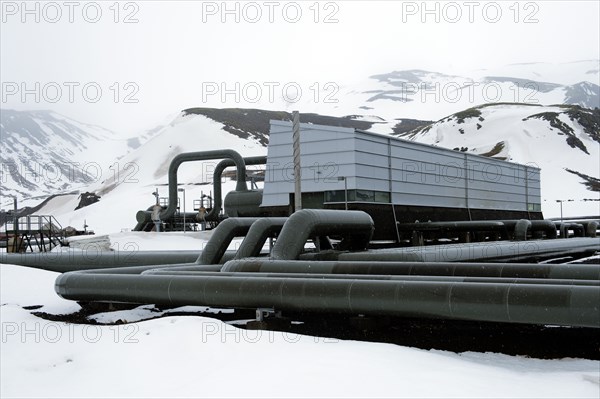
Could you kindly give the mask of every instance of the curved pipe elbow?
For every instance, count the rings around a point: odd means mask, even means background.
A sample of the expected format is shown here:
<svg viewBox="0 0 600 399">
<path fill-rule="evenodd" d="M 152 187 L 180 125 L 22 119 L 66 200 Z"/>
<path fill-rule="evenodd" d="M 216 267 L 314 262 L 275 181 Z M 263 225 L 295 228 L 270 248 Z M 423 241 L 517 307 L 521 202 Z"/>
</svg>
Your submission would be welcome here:
<svg viewBox="0 0 600 399">
<path fill-rule="evenodd" d="M 362 211 L 320 210 L 304 209 L 291 215 L 283 227 L 271 254 L 272 258 L 278 260 L 296 260 L 303 250 L 305 242 L 312 236 L 336 234 L 343 236 L 351 249 L 366 249 L 374 231 L 374 223 L 370 215 Z"/>
<path fill-rule="evenodd" d="M 222 182 L 221 184 L 222 174 L 227 167 L 235 166 L 233 159 L 225 159 L 218 163 L 213 172 L 213 200 L 214 200 L 212 209 L 206 214 L 205 219 L 208 221 L 217 221 L 223 204 L 222 193 Z M 259 165 L 266 164 L 267 160 L 267 156 L 257 156 L 253 157 L 247 157 L 243 158 L 245 165 Z M 238 171 L 236 190 L 239 191 L 247 190 L 247 186 L 244 186 L 245 188 L 240 189 L 240 178 L 246 185 L 245 176 L 240 176 Z"/>
<path fill-rule="evenodd" d="M 561 238 L 569 238 L 569 230 L 572 230 L 574 234 L 574 237 L 584 237 L 585 235 L 585 231 L 584 226 L 580 223 L 561 223 L 560 228 L 560 234 Z"/>
<path fill-rule="evenodd" d="M 556 226 L 554 222 L 550 220 L 532 220 L 531 223 L 531 231 L 543 231 L 547 239 L 553 239 L 557 238 L 557 231 Z"/>
<path fill-rule="evenodd" d="M 514 229 L 514 237 L 516 241 L 525 241 L 527 238 L 527 234 L 528 230 L 530 230 L 532 225 L 531 221 L 526 219 L 521 219 L 517 221 L 517 222 Z"/>
<path fill-rule="evenodd" d="M 209 160 L 225 158 L 231 159 L 237 168 L 237 173 L 238 177 L 236 189 L 242 191 L 247 189 L 245 178 L 246 174 L 246 167 L 243 157 L 236 151 L 227 149 L 223 150 L 206 151 L 183 153 L 178 155 L 171 161 L 168 174 L 169 186 L 169 200 L 168 207 L 160 213 L 160 220 L 166 220 L 173 216 L 177 208 L 177 172 L 180 165 L 185 162 L 194 161 Z"/>
<path fill-rule="evenodd" d="M 206 265 L 217 264 L 223 256 L 234 237 L 246 235 L 252 224 L 257 221 L 257 218 L 228 218 L 221 222 L 216 229 L 214 229 L 213 234 L 198 258 L 195 264 Z"/>
<path fill-rule="evenodd" d="M 279 233 L 288 219 L 287 217 L 273 217 L 269 218 L 262 218 L 253 223 L 248 231 L 246 236 L 239 248 L 234 259 L 239 259 L 258 256 L 267 239 L 272 236 Z"/>
<path fill-rule="evenodd" d="M 597 232 L 599 224 L 597 221 L 592 221 L 585 224 L 585 236 L 593 238 L 597 237 Z"/>
</svg>

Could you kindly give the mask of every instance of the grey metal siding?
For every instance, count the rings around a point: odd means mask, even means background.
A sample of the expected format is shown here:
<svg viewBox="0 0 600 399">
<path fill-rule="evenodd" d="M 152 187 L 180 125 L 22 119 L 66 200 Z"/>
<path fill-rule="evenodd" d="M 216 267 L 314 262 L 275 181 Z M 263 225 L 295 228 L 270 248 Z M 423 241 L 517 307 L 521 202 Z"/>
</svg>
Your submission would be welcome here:
<svg viewBox="0 0 600 399">
<path fill-rule="evenodd" d="M 317 192 L 344 189 L 344 181 L 338 181 L 338 176 L 355 176 L 355 156 L 354 129 L 324 126 L 301 124 L 301 181 L 303 192 Z M 291 123 L 272 121 L 265 176 L 265 183 L 262 206 L 289 206 L 289 194 L 294 192 L 294 182 L 292 148 Z M 348 179 L 348 189 L 355 187 L 354 180 Z"/>
<path fill-rule="evenodd" d="M 305 124 L 301 124 L 302 192 L 318 192 L 344 189 L 344 181 L 337 178 L 346 177 L 348 190 L 376 191 L 390 193 L 392 203 L 408 205 L 441 207 L 514 210 L 525 211 L 541 204 L 540 183 L 540 170 L 533 166 L 523 165 L 399 139 L 394 137 L 344 128 Z M 290 122 L 272 121 L 267 166 L 263 206 L 289 205 L 289 194 L 293 192 L 292 141 L 292 126 Z"/>
</svg>

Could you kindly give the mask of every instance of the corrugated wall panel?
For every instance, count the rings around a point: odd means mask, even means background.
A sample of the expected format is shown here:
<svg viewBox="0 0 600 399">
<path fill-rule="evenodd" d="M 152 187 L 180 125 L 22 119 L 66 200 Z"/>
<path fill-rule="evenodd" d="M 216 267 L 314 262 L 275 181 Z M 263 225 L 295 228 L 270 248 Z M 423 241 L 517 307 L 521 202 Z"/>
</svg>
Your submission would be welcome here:
<svg viewBox="0 0 600 399">
<path fill-rule="evenodd" d="M 531 205 L 540 204 L 540 171 L 533 166 L 516 164 L 399 139 L 392 137 L 345 128 L 301 124 L 302 182 L 303 192 L 344 190 L 344 182 L 337 177 L 346 177 L 348 189 L 369 190 L 390 192 L 393 203 L 410 205 L 488 209 L 527 210 Z M 293 193 L 292 137 L 292 125 L 288 122 L 272 122 L 266 177 L 267 181 L 275 184 L 265 184 L 264 206 L 288 205 L 289 193 Z"/>
<path fill-rule="evenodd" d="M 338 181 L 338 176 L 349 176 L 347 184 L 349 189 L 353 189 L 355 185 L 355 138 L 353 129 L 305 124 L 301 124 L 301 184 L 303 192 L 318 192 L 332 190 L 344 190 L 344 181 Z M 272 121 L 265 176 L 265 183 L 262 206 L 289 206 L 289 194 L 294 192 L 294 182 L 292 148 L 292 127 L 290 123 Z"/>
</svg>

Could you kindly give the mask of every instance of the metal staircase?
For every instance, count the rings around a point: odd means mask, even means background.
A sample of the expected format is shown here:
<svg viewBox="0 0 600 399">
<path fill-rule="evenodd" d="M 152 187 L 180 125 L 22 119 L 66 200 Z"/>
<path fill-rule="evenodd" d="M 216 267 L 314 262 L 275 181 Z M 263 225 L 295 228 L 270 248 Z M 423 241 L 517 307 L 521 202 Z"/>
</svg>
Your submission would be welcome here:
<svg viewBox="0 0 600 399">
<path fill-rule="evenodd" d="M 5 226 L 6 230 L 4 235 L 5 245 L 7 252 L 47 252 L 58 246 L 65 246 L 65 231 L 61 225 L 55 217 L 51 215 L 27 215 L 16 219 L 6 221 Z"/>
</svg>

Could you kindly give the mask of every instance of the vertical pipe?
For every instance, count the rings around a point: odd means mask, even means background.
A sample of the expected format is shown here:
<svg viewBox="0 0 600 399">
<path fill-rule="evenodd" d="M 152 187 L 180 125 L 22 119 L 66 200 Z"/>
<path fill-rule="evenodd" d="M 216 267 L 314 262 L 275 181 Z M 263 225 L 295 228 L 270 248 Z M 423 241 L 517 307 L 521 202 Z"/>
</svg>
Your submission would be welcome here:
<svg viewBox="0 0 600 399">
<path fill-rule="evenodd" d="M 531 221 L 526 219 L 521 219 L 516 223 L 514 231 L 514 239 L 517 241 L 526 241 L 527 239 L 527 231 L 531 229 L 531 225 L 532 225 Z"/>
<path fill-rule="evenodd" d="M 205 220 L 212 221 L 218 221 L 221 212 L 222 204 L 222 172 L 228 167 L 236 165 L 232 160 L 227 158 L 219 162 L 216 166 L 213 172 L 213 178 L 214 196 L 213 195 L 213 191 L 210 191 L 209 200 L 209 205 L 210 211 L 206 213 Z M 266 164 L 267 160 L 266 156 L 256 156 L 252 157 L 244 157 L 243 159 L 246 165 L 261 165 Z M 215 199 L 213 204 L 213 197 Z"/>
<path fill-rule="evenodd" d="M 397 218 L 396 216 L 395 207 L 393 203 L 391 203 L 393 218 L 394 216 L 394 223 L 396 234 L 398 244 L 401 240 L 399 231 Z M 391 196 L 391 193 L 390 194 Z"/>
<path fill-rule="evenodd" d="M 13 218 L 14 222 L 13 230 L 14 230 L 13 251 L 14 252 L 19 252 L 20 248 L 19 241 L 19 227 L 18 223 L 17 204 L 17 197 L 15 196 L 13 200 L 14 208 Z"/>
<path fill-rule="evenodd" d="M 344 183 L 345 201 L 345 210 L 348 210 L 348 196 L 347 181 L 347 177 L 344 177 Z M 356 198 L 356 193 L 355 196 Z"/>
<path fill-rule="evenodd" d="M 469 187 L 468 182 L 469 178 L 468 167 L 468 157 L 466 153 L 464 155 L 464 175 L 465 183 L 464 181 L 465 202 L 465 206 L 468 213 L 469 219 L 469 221 L 472 221 L 472 219 L 469 202 Z"/>
<path fill-rule="evenodd" d="M 293 121 L 293 151 L 294 173 L 294 180 L 295 186 L 294 193 L 295 202 L 294 207 L 294 211 L 298 211 L 302 209 L 301 188 L 301 163 L 300 156 L 300 117 L 298 111 L 293 111 L 292 115 Z"/>
<path fill-rule="evenodd" d="M 524 165 L 524 170 L 525 174 L 524 179 L 525 177 L 525 201 L 526 209 L 525 209 L 527 213 L 528 219 L 532 219 L 531 218 L 529 207 L 529 198 L 528 193 L 529 189 L 528 184 L 528 169 L 526 165 Z"/>
<path fill-rule="evenodd" d="M 226 158 L 232 159 L 237 168 L 237 178 L 236 191 L 247 191 L 246 176 L 246 165 L 241 155 L 234 150 L 226 149 L 224 150 L 216 150 L 182 153 L 174 157 L 169 166 L 168 176 L 169 184 L 169 202 L 167 208 L 160 213 L 160 220 L 168 220 L 176 212 L 178 193 L 178 183 L 177 174 L 179 166 L 184 162 L 212 160 Z"/>
<path fill-rule="evenodd" d="M 597 234 L 596 231 L 598 227 L 599 223 L 596 221 L 592 221 L 584 225 L 585 227 L 585 236 L 595 238 Z"/>
</svg>

